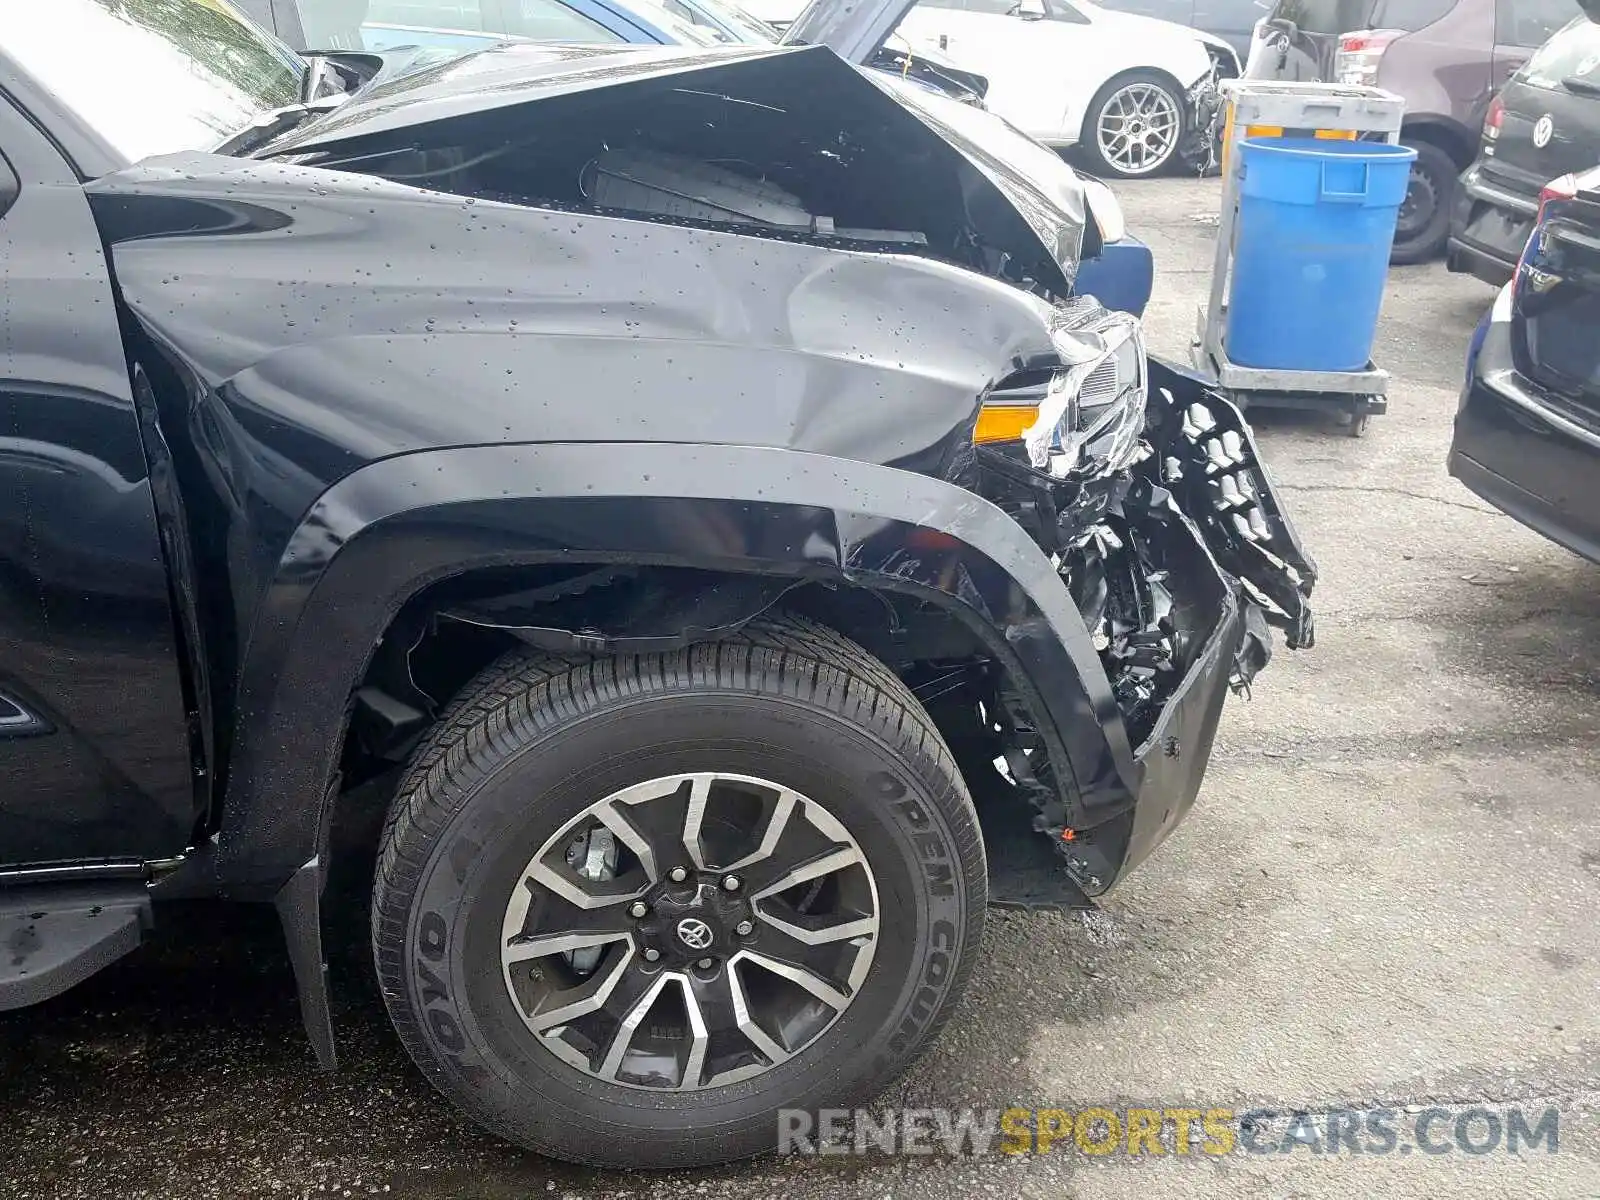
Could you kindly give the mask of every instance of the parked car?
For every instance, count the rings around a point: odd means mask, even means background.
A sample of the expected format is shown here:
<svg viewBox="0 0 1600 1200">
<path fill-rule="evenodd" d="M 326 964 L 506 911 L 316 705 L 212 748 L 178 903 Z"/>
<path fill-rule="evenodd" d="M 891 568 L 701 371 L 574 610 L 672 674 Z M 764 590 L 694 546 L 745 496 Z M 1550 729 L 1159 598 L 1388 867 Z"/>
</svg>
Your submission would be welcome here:
<svg viewBox="0 0 1600 1200">
<path fill-rule="evenodd" d="M 1078 0 L 922 0 L 907 11 L 897 30 L 913 47 L 933 47 L 989 79 L 986 106 L 1036 138 L 1059 149 L 1079 145 L 1094 172 L 1118 179 L 1153 175 L 1181 160 L 1210 161 L 1217 80 L 1240 74 L 1237 56 L 1225 41 L 1185 27 L 1106 9 Z M 792 25 L 787 36 L 810 42 L 805 14 Z"/>
<path fill-rule="evenodd" d="M 1600 563 L 1600 337 L 1600 167 L 1563 176 L 1546 185 L 1520 264 L 1475 335 L 1449 458 L 1449 472 L 1482 498 L 1535 531 L 1594 562 Z"/>
<path fill-rule="evenodd" d="M 1150 247 L 1126 228 L 1120 204 L 1109 186 L 1102 181 L 1086 176 L 1080 176 L 1089 210 L 1099 234 L 1100 247 L 1098 254 L 1086 254 L 1080 262 L 1074 285 L 1076 294 L 1091 296 L 1109 308 L 1142 316 L 1153 291 L 1154 261 Z"/>
<path fill-rule="evenodd" d="M 1543 187 L 1553 178 L 1600 164 L 1600 26 L 1581 16 L 1542 46 L 1503 88 L 1486 115 L 1479 157 L 1462 177 L 1455 204 L 1447 262 L 1452 271 L 1471 273 L 1498 286 L 1510 280 L 1532 228 Z"/>
<path fill-rule="evenodd" d="M 1263 0 L 1107 0 L 1099 6 L 1114 11 L 1149 17 L 1199 30 L 1227 42 L 1241 63 L 1249 52 L 1254 29 L 1267 7 Z"/>
<path fill-rule="evenodd" d="M 892 21 L 870 52 L 862 48 L 858 58 L 847 57 L 909 80 L 922 83 L 963 102 L 981 105 L 988 88 L 988 80 L 980 74 L 966 69 L 938 51 L 923 47 L 913 53 L 910 46 L 894 33 Z M 714 27 L 723 42 L 751 43 L 782 38 L 778 28 L 752 15 L 731 0 L 662 0 L 670 10 L 680 13 L 697 25 Z M 869 14 L 875 6 L 869 4 L 865 9 Z"/>
<path fill-rule="evenodd" d="M 385 79 L 382 55 L 298 58 L 219 0 L 61 0 L 0 7 L 0 133 L 6 339 L 0 357 L 0 638 L 0 936 L 0 1009 L 43 1001 L 133 950 L 173 897 L 275 903 L 314 1048 L 332 1066 L 335 1045 L 321 937 L 330 834 L 362 792 L 393 796 L 375 853 L 371 932 L 377 979 L 401 1040 L 431 1082 L 487 1128 L 528 1148 L 611 1166 L 687 1166 L 767 1149 L 780 1108 L 864 1103 L 940 1029 L 975 968 L 986 897 L 1004 899 L 1029 848 L 1025 879 L 1103 893 L 1159 844 L 1195 801 L 1225 696 L 1265 665 L 1273 623 L 1307 646 L 1314 576 L 1239 411 L 1190 375 L 1145 356 L 1138 321 L 1071 294 L 1080 249 L 1096 237 L 1081 194 L 1038 186 L 1018 165 L 1042 150 L 994 120 L 952 125 L 922 106 L 939 98 L 851 67 L 825 48 L 498 47 Z M 122 536 L 73 542 L 88 513 L 117 512 Z M 1024 840 L 984 840 L 971 790 Z M 33 496 L 38 462 L 54 465 L 47 505 Z"/>
<path fill-rule="evenodd" d="M 1080 265 L 1077 287 L 1081 294 L 1092 295 L 1113 309 L 1142 315 L 1153 288 L 1154 263 L 1149 248 L 1125 228 L 1121 208 L 1109 187 L 1099 180 L 1081 180 L 1100 237 L 1098 249 L 1086 253 Z M 789 45 L 821 44 L 829 47 L 850 62 L 879 62 L 888 45 L 901 43 L 896 31 L 916 0 L 879 0 L 860 4 L 830 0 L 814 0 L 786 29 L 782 40 Z M 951 111 L 944 96 L 930 102 L 941 119 L 960 124 L 1006 123 L 1009 134 L 1037 148 L 1029 152 L 1025 169 L 1041 185 L 1060 178 L 1067 189 L 1081 185 L 1078 175 L 1040 139 L 1023 134 L 992 110 L 979 114 Z M 927 50 L 919 49 L 913 53 L 920 58 Z"/>
<path fill-rule="evenodd" d="M 1471 164 L 1488 105 L 1499 86 L 1532 52 L 1579 11 L 1575 0 L 1278 0 L 1257 33 L 1262 44 L 1251 51 L 1249 70 L 1251 77 L 1331 81 L 1380 86 L 1400 96 L 1407 106 L 1401 141 L 1417 151 L 1410 187 L 1398 217 L 1392 259 L 1396 263 L 1416 263 L 1436 257 L 1446 247 L 1458 175 Z"/>
</svg>

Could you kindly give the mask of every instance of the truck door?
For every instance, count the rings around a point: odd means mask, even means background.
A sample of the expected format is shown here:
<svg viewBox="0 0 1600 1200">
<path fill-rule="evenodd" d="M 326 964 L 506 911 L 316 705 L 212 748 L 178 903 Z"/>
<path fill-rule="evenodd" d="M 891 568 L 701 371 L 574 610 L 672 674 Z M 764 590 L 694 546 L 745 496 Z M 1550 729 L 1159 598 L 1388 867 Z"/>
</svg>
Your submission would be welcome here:
<svg viewBox="0 0 1600 1200">
<path fill-rule="evenodd" d="M 19 865 L 92 859 L 152 860 L 182 852 L 193 833 L 197 810 L 173 613 L 147 471 L 107 266 L 86 198 L 68 163 L 23 114 L 0 96 L 0 582 L 0 872 Z"/>
</svg>

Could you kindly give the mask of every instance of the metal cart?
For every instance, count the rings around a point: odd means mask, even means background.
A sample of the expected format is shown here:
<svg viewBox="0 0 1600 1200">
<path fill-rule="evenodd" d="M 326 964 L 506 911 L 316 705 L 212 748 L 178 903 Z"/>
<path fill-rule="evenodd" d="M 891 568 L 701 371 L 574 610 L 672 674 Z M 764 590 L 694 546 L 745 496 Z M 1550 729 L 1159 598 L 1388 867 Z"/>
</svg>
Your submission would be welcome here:
<svg viewBox="0 0 1600 1200">
<path fill-rule="evenodd" d="M 1386 411 L 1389 374 L 1369 362 L 1364 370 L 1342 372 L 1252 368 L 1231 362 L 1226 349 L 1226 308 L 1236 237 L 1243 163 L 1235 144 L 1243 138 L 1303 137 L 1398 142 L 1404 108 L 1403 99 L 1379 88 L 1317 83 L 1294 83 L 1241 79 L 1222 82 L 1225 104 L 1221 209 L 1208 303 L 1199 310 L 1193 353 L 1194 365 L 1242 408 L 1251 405 L 1333 411 L 1351 436 L 1362 436 L 1371 415 Z"/>
</svg>

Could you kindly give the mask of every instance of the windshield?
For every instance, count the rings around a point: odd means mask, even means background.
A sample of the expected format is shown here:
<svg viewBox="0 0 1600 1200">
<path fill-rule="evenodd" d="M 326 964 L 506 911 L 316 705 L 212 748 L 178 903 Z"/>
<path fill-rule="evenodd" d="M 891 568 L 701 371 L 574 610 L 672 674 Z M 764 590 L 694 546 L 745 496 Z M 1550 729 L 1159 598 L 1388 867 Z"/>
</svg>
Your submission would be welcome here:
<svg viewBox="0 0 1600 1200">
<path fill-rule="evenodd" d="M 111 147 L 133 161 L 159 153 L 210 148 L 251 123 L 259 113 L 298 102 L 305 63 L 222 0 L 9 0 L 0 5 L 0 46 L 27 73 L 82 117 Z"/>
</svg>

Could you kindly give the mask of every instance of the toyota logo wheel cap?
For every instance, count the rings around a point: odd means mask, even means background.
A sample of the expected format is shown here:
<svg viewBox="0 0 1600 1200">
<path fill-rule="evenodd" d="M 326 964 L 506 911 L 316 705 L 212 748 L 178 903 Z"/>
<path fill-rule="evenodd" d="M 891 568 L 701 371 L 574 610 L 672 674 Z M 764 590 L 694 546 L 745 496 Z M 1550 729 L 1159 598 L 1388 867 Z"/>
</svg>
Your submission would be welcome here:
<svg viewBox="0 0 1600 1200">
<path fill-rule="evenodd" d="M 713 931 L 707 923 L 697 918 L 688 917 L 679 921 L 676 927 L 677 936 L 682 943 L 691 950 L 700 951 L 710 947 L 714 939 Z"/>
</svg>

